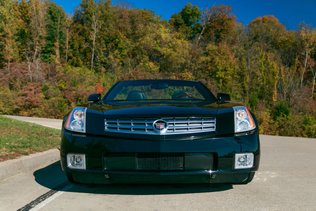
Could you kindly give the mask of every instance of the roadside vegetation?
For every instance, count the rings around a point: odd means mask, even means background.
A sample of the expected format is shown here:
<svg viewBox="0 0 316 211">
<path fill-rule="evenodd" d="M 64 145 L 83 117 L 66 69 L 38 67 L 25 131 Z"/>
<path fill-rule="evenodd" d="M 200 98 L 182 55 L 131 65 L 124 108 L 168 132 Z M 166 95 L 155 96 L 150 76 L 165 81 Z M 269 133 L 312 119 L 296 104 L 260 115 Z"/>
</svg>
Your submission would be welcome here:
<svg viewBox="0 0 316 211">
<path fill-rule="evenodd" d="M 27 155 L 32 153 L 39 152 L 58 147 L 60 142 L 60 130 L 48 128 L 46 127 L 14 120 L 0 116 L 0 162 L 6 160 L 15 158 L 23 155 Z"/>
<path fill-rule="evenodd" d="M 167 21 L 147 10 L 133 9 L 122 6 L 113 6 L 110 0 L 84 0 L 70 17 L 61 7 L 50 1 L 34 0 L 1 0 L 0 8 L 0 114 L 9 114 L 61 118 L 72 107 L 86 102 L 87 95 L 93 92 L 105 93 L 116 81 L 127 79 L 161 78 L 199 80 L 205 83 L 214 93 L 221 92 L 228 92 L 235 101 L 241 101 L 248 105 L 259 119 L 260 133 L 293 136 L 316 137 L 316 94 L 315 90 L 316 70 L 316 31 L 303 23 L 297 30 L 289 30 L 273 16 L 265 16 L 254 19 L 246 26 L 238 22 L 231 7 L 221 5 L 201 10 L 196 6 L 189 4 Z"/>
</svg>

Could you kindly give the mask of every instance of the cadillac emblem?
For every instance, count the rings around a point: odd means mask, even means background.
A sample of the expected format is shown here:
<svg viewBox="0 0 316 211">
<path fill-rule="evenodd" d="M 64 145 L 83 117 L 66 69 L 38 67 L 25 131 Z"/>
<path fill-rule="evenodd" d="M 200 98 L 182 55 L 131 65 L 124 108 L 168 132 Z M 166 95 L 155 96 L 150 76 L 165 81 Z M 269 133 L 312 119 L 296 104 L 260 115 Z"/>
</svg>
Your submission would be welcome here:
<svg viewBox="0 0 316 211">
<path fill-rule="evenodd" d="M 160 133 L 161 134 L 165 133 L 167 131 L 168 125 L 166 121 L 160 119 L 158 120 L 157 120 L 153 122 L 153 126 L 154 130 Z"/>
</svg>

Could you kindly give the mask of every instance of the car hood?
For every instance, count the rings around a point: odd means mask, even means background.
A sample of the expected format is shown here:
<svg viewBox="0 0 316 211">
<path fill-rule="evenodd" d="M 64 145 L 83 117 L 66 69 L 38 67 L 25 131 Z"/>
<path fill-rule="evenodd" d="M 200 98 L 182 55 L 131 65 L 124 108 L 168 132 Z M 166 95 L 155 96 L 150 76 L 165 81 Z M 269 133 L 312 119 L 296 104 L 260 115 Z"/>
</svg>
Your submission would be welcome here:
<svg viewBox="0 0 316 211">
<path fill-rule="evenodd" d="M 213 103 L 208 104 L 162 104 L 138 104 L 120 105 L 98 104 L 94 104 L 88 107 L 88 112 L 102 114 L 108 117 L 127 118 L 155 117 L 182 117 L 195 116 L 199 117 L 206 116 L 212 116 L 216 115 L 220 111 L 231 111 L 233 106 L 237 106 L 241 104 L 233 103 L 225 103 L 221 104 Z"/>
</svg>

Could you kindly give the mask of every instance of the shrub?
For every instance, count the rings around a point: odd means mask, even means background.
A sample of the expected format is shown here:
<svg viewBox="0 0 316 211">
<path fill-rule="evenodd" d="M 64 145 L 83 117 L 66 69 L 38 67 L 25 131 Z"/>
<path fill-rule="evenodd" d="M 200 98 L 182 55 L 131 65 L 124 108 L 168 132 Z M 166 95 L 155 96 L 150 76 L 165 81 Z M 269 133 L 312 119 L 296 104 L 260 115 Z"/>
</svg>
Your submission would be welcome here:
<svg viewBox="0 0 316 211">
<path fill-rule="evenodd" d="M 9 90 L 9 88 L 0 86 L 0 114 L 13 114 L 14 112 L 14 100 L 16 96 L 16 94 L 12 91 Z"/>
<path fill-rule="evenodd" d="M 312 137 L 316 138 L 316 118 L 313 116 L 306 115 L 304 118 L 303 122 L 304 132 L 304 136 L 308 137 Z"/>
<path fill-rule="evenodd" d="M 272 118 L 275 120 L 278 120 L 280 118 L 284 118 L 288 117 L 290 113 L 290 109 L 288 104 L 286 102 L 282 101 L 281 101 L 277 103 L 274 107 L 271 114 L 272 114 Z"/>
</svg>

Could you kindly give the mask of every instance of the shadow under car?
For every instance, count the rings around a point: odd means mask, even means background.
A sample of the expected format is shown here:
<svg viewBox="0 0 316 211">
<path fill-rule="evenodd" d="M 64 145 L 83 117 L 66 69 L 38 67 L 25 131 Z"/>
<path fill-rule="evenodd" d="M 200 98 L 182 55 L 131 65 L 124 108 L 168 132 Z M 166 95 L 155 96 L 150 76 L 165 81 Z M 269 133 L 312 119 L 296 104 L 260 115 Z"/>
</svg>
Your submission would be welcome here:
<svg viewBox="0 0 316 211">
<path fill-rule="evenodd" d="M 230 184 L 120 184 L 98 185 L 76 184 L 69 183 L 61 169 L 59 160 L 58 161 L 36 171 L 33 174 L 37 183 L 52 190 L 68 192 L 75 192 L 97 194 L 106 194 L 129 195 L 150 195 L 173 194 L 201 193 L 210 192 L 217 192 L 229 190 L 234 187 Z"/>
</svg>

